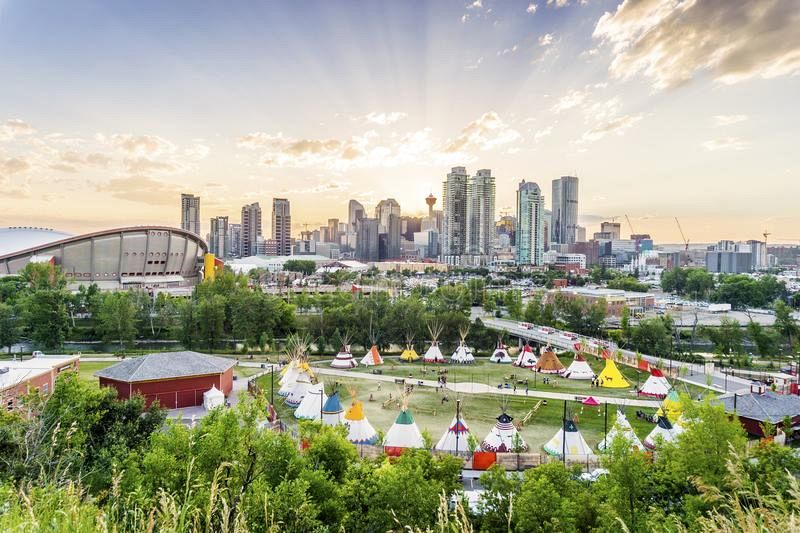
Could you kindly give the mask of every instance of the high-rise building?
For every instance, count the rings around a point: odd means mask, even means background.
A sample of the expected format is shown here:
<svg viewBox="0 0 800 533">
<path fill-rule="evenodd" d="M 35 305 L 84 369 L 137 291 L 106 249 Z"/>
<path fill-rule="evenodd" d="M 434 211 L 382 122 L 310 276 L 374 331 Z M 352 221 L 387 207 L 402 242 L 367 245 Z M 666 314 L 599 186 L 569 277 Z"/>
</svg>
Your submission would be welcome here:
<svg viewBox="0 0 800 533">
<path fill-rule="evenodd" d="M 200 235 L 200 197 L 190 194 L 181 194 L 181 227 L 183 230 L 191 232 L 197 235 Z"/>
<path fill-rule="evenodd" d="M 356 257 L 359 261 L 374 262 L 379 260 L 379 234 L 378 229 L 379 223 L 377 218 L 361 218 L 357 224 Z"/>
<path fill-rule="evenodd" d="M 530 264 L 538 266 L 543 265 L 544 247 L 544 197 L 539 186 L 533 182 L 527 182 L 523 180 L 519 185 L 517 193 L 517 223 L 516 242 L 517 252 L 516 259 L 518 264 Z"/>
<path fill-rule="evenodd" d="M 619 240 L 621 237 L 621 224 L 614 222 L 602 222 L 601 225 L 600 233 L 605 233 L 609 234 L 608 240 Z"/>
<path fill-rule="evenodd" d="M 495 230 L 495 179 L 491 174 L 491 169 L 481 169 L 472 177 L 468 180 L 467 187 L 466 227 L 467 239 L 466 254 L 474 256 L 489 257 L 494 253 Z"/>
<path fill-rule="evenodd" d="M 328 223 L 327 230 L 328 242 L 335 243 L 339 243 L 339 218 L 329 218 Z"/>
<path fill-rule="evenodd" d="M 241 247 L 242 239 L 242 224 L 229 223 L 229 230 L 228 240 L 229 244 L 229 254 L 233 257 L 241 257 L 242 255 Z"/>
<path fill-rule="evenodd" d="M 576 242 L 578 221 L 578 178 L 573 176 L 564 176 L 552 182 L 552 220 L 550 234 L 550 241 L 554 244 L 571 244 Z"/>
<path fill-rule="evenodd" d="M 379 221 L 379 229 L 380 233 L 386 233 L 389 223 L 389 217 L 392 215 L 399 217 L 401 216 L 401 209 L 399 204 L 393 197 L 385 200 L 381 200 L 376 206 L 375 211 L 375 216 Z"/>
<path fill-rule="evenodd" d="M 577 227 L 576 225 L 576 238 L 575 242 L 586 242 L 586 228 L 583 226 L 578 225 Z"/>
<path fill-rule="evenodd" d="M 248 257 L 257 254 L 259 238 L 262 239 L 262 211 L 258 202 L 243 206 L 241 213 L 241 257 Z"/>
<path fill-rule="evenodd" d="M 283 256 L 291 255 L 291 227 L 290 204 L 288 199 L 282 198 L 274 198 L 272 209 L 272 238 L 276 243 L 276 255 Z"/>
<path fill-rule="evenodd" d="M 453 167 L 443 184 L 443 207 L 442 228 L 440 236 L 440 242 L 442 261 L 452 264 L 459 264 L 461 256 L 465 254 L 467 241 L 467 189 L 468 175 L 465 167 Z"/>
<path fill-rule="evenodd" d="M 208 242 L 209 252 L 213 253 L 216 257 L 222 258 L 230 255 L 229 224 L 228 216 L 219 216 L 210 219 L 210 229 Z"/>
<path fill-rule="evenodd" d="M 386 231 L 387 238 L 386 257 L 380 257 L 380 259 L 399 259 L 401 256 L 402 245 L 401 240 L 401 218 L 391 213 L 388 218 L 387 230 Z"/>
<path fill-rule="evenodd" d="M 359 202 L 351 199 L 348 206 L 348 222 L 351 230 L 355 230 L 356 228 L 357 221 L 365 217 L 365 209 L 363 205 Z"/>
<path fill-rule="evenodd" d="M 498 238 L 502 235 L 508 236 L 508 242 L 510 246 L 515 246 L 515 238 L 517 227 L 517 220 L 514 216 L 508 215 L 503 215 L 495 226 Z"/>
</svg>

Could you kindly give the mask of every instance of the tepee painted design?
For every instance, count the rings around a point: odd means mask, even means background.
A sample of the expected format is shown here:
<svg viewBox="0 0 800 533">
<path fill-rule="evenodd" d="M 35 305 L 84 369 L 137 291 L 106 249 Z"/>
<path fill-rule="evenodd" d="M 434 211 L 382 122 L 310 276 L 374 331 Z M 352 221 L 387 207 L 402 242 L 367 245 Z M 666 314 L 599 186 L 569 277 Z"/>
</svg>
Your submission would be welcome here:
<svg viewBox="0 0 800 533">
<path fill-rule="evenodd" d="M 611 446 L 615 439 L 619 438 L 623 438 L 629 442 L 632 449 L 637 450 L 643 449 L 643 445 L 641 441 L 634 431 L 623 410 L 618 410 L 616 416 L 616 420 L 606 436 L 599 442 L 597 447 L 601 452 L 606 450 Z"/>
<path fill-rule="evenodd" d="M 428 330 L 431 336 L 431 344 L 423 357 L 423 361 L 426 363 L 446 363 L 446 359 L 441 351 L 438 340 L 443 330 L 443 326 L 439 322 L 427 323 Z"/>
<path fill-rule="evenodd" d="M 594 372 L 584 357 L 580 353 L 576 353 L 573 361 L 563 375 L 569 379 L 580 380 L 589 380 L 594 379 L 595 376 Z"/>
<path fill-rule="evenodd" d="M 322 415 L 321 412 L 323 406 L 328 399 L 324 391 L 324 384 L 320 382 L 310 386 L 307 390 L 303 398 L 294 413 L 295 418 L 310 420 L 321 420 Z"/>
<path fill-rule="evenodd" d="M 382 365 L 384 362 L 381 356 L 377 345 L 378 341 L 378 335 L 373 326 L 372 322 L 372 318 L 370 318 L 370 325 L 369 334 L 372 345 L 360 362 L 366 366 L 375 366 Z"/>
<path fill-rule="evenodd" d="M 591 449 L 581 434 L 573 420 L 565 420 L 563 425 L 551 439 L 543 447 L 544 451 L 551 455 L 561 457 L 565 452 L 567 456 L 588 455 L 594 454 Z"/>
<path fill-rule="evenodd" d="M 517 429 L 513 423 L 513 417 L 504 412 L 496 418 L 496 423 L 486 436 L 482 442 L 481 447 L 484 451 L 501 452 L 511 452 L 517 450 L 517 443 L 521 451 L 527 450 L 528 446 L 522 438 Z"/>
<path fill-rule="evenodd" d="M 341 425 L 344 421 L 344 410 L 340 401 L 339 392 L 335 390 L 327 399 L 322 408 L 322 424 L 332 426 Z"/>
<path fill-rule="evenodd" d="M 683 412 L 683 407 L 679 396 L 676 390 L 672 389 L 663 400 L 661 406 L 657 411 L 657 416 L 665 416 L 672 422 L 677 421 Z"/>
<path fill-rule="evenodd" d="M 625 378 L 619 370 L 612 358 L 605 359 L 605 367 L 598 376 L 597 381 L 600 387 L 609 388 L 626 388 L 630 387 L 630 383 Z"/>
<path fill-rule="evenodd" d="M 347 439 L 354 444 L 376 444 L 378 437 L 377 432 L 367 419 L 363 411 L 363 406 L 362 402 L 354 399 L 350 407 L 344 415 L 344 423 L 348 429 Z"/>
<path fill-rule="evenodd" d="M 291 335 L 287 340 L 286 354 L 289 358 L 289 362 L 280 372 L 278 396 L 286 397 L 290 393 L 297 379 L 301 374 L 306 373 L 309 377 L 313 377 L 313 372 L 307 362 L 306 356 L 308 345 L 307 339 L 296 335 Z"/>
<path fill-rule="evenodd" d="M 332 362 L 330 366 L 337 369 L 348 369 L 355 368 L 358 364 L 358 363 L 353 356 L 350 349 L 351 334 L 347 333 L 341 336 L 341 348 Z"/>
<path fill-rule="evenodd" d="M 538 360 L 536 356 L 533 351 L 532 347 L 528 344 L 524 343 L 522 348 L 519 354 L 516 359 L 513 363 L 513 365 L 522 368 L 533 368 L 536 364 Z"/>
<path fill-rule="evenodd" d="M 300 404 L 308 391 L 311 387 L 311 379 L 309 374 L 305 373 L 301 373 L 298 377 L 289 393 L 284 401 L 286 405 L 292 408 L 297 408 Z"/>
<path fill-rule="evenodd" d="M 659 398 L 665 398 L 670 393 L 671 387 L 668 380 L 661 371 L 661 370 L 654 366 L 650 367 L 650 374 L 644 384 L 640 387 L 639 394 Z"/>
<path fill-rule="evenodd" d="M 406 346 L 400 356 L 400 360 L 403 362 L 412 362 L 418 360 L 420 357 L 416 351 L 413 346 L 414 335 L 410 333 L 407 333 L 406 338 Z"/>
<path fill-rule="evenodd" d="M 436 450 L 456 453 L 469 451 L 468 439 L 470 435 L 469 427 L 461 416 L 454 415 L 452 422 L 435 446 Z"/>
<path fill-rule="evenodd" d="M 395 421 L 386 434 L 383 442 L 384 450 L 387 455 L 394 456 L 400 455 L 405 449 L 412 448 L 424 448 L 425 446 L 423 437 L 407 406 L 407 399 L 404 398 L 400 412 Z"/>
<path fill-rule="evenodd" d="M 660 443 L 661 444 L 672 442 L 682 430 L 677 427 L 677 423 L 675 426 L 664 416 L 659 416 L 658 422 L 652 431 L 648 435 L 643 442 L 644 446 L 649 449 L 656 449 Z"/>
<path fill-rule="evenodd" d="M 552 374 L 562 374 L 566 369 L 554 352 L 548 347 L 541 355 L 533 368 L 536 372 Z"/>
<path fill-rule="evenodd" d="M 512 363 L 512 359 L 508 353 L 507 346 L 503 343 L 502 338 L 498 338 L 495 350 L 489 359 L 490 362 L 494 363 L 503 364 Z"/>
<path fill-rule="evenodd" d="M 465 364 L 471 364 L 475 362 L 475 360 L 471 350 L 466 343 L 466 338 L 469 331 L 469 327 L 460 327 L 459 329 L 460 341 L 458 346 L 450 359 L 450 363 Z"/>
</svg>

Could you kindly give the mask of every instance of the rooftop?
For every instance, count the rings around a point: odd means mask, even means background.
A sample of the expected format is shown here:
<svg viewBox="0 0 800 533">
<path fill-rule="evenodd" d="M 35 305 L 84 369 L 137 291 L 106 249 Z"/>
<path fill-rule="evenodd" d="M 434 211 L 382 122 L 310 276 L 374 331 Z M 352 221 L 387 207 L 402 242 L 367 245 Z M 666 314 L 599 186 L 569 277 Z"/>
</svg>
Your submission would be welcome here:
<svg viewBox="0 0 800 533">
<path fill-rule="evenodd" d="M 723 404 L 727 412 L 734 412 L 734 401 L 736 404 L 736 411 L 739 416 L 762 422 L 767 421 L 774 424 L 781 421 L 787 416 L 800 416 L 800 396 L 777 394 L 769 391 L 760 394 L 756 393 L 736 394 L 735 400 L 733 394 L 720 397 L 718 401 Z"/>
<path fill-rule="evenodd" d="M 0 390 L 15 386 L 30 379 L 52 371 L 53 369 L 78 360 L 76 356 L 43 356 L 25 360 L 11 361 L 0 361 Z"/>
<path fill-rule="evenodd" d="M 46 228 L 26 227 L 2 227 L 0 230 L 0 256 L 13 253 L 22 250 L 47 244 L 71 237 L 72 235 Z"/>
<path fill-rule="evenodd" d="M 127 359 L 93 374 L 98 377 L 127 382 L 142 382 L 163 379 L 187 377 L 222 373 L 235 365 L 237 361 L 190 351 L 154 353 L 139 357 Z"/>
</svg>

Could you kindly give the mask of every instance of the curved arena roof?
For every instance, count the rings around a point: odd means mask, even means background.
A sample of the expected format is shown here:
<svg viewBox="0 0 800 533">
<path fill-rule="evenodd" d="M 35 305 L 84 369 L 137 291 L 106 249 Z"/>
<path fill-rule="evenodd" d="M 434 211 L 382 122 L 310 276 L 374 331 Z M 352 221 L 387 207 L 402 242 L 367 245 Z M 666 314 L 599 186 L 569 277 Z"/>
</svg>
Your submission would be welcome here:
<svg viewBox="0 0 800 533">
<path fill-rule="evenodd" d="M 61 232 L 46 228 L 26 227 L 5 227 L 0 229 L 0 257 L 17 251 L 50 243 L 71 237 L 71 234 Z"/>
</svg>

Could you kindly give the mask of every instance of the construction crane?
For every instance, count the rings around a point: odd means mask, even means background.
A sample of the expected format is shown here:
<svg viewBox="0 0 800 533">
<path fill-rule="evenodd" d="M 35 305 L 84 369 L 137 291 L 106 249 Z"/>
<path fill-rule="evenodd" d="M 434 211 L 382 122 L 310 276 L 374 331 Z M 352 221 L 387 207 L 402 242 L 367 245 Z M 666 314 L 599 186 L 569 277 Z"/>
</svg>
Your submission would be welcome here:
<svg viewBox="0 0 800 533">
<path fill-rule="evenodd" d="M 765 229 L 763 233 L 765 248 L 767 245 L 767 240 L 768 236 L 773 234 Z"/>
<path fill-rule="evenodd" d="M 680 234 L 685 245 L 685 251 L 688 252 L 689 246 L 689 241 L 686 237 L 683 231 L 679 221 L 677 217 L 675 217 L 675 220 L 677 225 L 679 229 Z"/>
<path fill-rule="evenodd" d="M 625 213 L 625 218 L 629 226 L 632 235 L 636 233 L 631 223 L 629 216 L 626 214 Z"/>
</svg>

